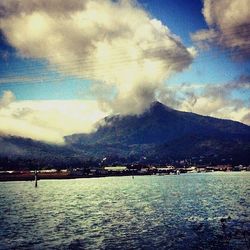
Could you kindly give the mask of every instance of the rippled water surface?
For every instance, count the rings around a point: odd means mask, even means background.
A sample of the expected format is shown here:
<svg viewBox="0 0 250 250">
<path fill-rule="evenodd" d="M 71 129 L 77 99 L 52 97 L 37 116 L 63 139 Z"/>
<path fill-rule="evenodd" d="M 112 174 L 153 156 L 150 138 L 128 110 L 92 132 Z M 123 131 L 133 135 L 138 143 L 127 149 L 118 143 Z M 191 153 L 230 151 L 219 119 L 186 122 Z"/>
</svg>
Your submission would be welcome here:
<svg viewBox="0 0 250 250">
<path fill-rule="evenodd" d="M 39 181 L 37 190 L 32 182 L 12 182 L 0 183 L 0 249 L 250 249 L 249 235 L 250 231 L 249 210 L 250 173 L 236 173 L 186 174 L 176 176 L 153 176 L 119 177 L 67 180 L 57 180 Z"/>
</svg>

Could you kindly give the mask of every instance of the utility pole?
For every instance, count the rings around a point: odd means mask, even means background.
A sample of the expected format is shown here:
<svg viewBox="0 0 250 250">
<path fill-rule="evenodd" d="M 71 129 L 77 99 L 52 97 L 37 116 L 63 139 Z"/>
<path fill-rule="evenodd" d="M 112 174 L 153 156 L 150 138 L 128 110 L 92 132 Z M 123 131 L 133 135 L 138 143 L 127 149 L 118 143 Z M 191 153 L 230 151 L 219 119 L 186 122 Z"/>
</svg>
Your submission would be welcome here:
<svg viewBox="0 0 250 250">
<path fill-rule="evenodd" d="M 37 170 L 35 170 L 35 177 L 34 175 L 35 179 L 35 187 L 36 189 L 38 185 L 37 184 Z"/>
</svg>

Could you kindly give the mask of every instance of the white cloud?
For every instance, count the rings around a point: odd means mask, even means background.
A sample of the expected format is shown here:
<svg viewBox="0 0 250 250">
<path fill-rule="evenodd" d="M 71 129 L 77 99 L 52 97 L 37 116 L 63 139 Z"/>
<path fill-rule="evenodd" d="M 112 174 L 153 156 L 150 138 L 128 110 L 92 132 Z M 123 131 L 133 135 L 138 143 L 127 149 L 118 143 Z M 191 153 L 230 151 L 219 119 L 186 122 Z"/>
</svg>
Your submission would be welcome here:
<svg viewBox="0 0 250 250">
<path fill-rule="evenodd" d="M 209 43 L 213 42 L 237 52 L 232 55 L 237 58 L 250 58 L 250 41 L 249 37 L 250 31 L 250 15 L 249 0 L 204 0 L 204 4 L 203 13 L 205 19 L 209 27 L 209 30 L 202 30 L 192 35 L 193 40 L 197 42 L 201 45 L 205 42 L 205 46 Z"/>
<path fill-rule="evenodd" d="M 98 103 L 95 101 L 65 100 L 41 101 L 16 101 L 13 94 L 9 91 L 4 93 L 3 97 L 0 100 L 0 133 L 5 134 L 21 136 L 52 143 L 64 143 L 63 136 L 75 133 L 89 133 L 95 128 L 94 124 L 106 115 L 98 107 Z"/>
<path fill-rule="evenodd" d="M 248 111 L 244 116 L 242 119 L 242 122 L 246 124 L 250 125 L 250 111 Z"/>
<path fill-rule="evenodd" d="M 14 94 L 10 91 L 5 91 L 4 90 L 3 95 L 0 99 L 0 109 L 5 107 L 7 106 L 15 100 L 15 98 Z"/>
<path fill-rule="evenodd" d="M 246 124 L 250 125 L 250 104 L 249 99 L 243 99 L 234 96 L 235 91 L 244 91 L 245 95 L 249 89 L 249 76 L 243 76 L 234 82 L 232 82 L 225 84 L 191 84 L 189 85 L 185 84 L 168 86 L 166 90 L 162 90 L 159 95 L 159 99 L 164 103 L 174 108 L 184 111 L 193 112 L 201 115 L 205 115 L 225 119 L 229 119 L 242 122 Z"/>
<path fill-rule="evenodd" d="M 139 113 L 154 100 L 156 91 L 165 79 L 175 72 L 181 71 L 190 65 L 195 55 L 195 50 L 185 48 L 178 37 L 171 33 L 169 29 L 160 21 L 153 18 L 134 1 L 130 0 L 120 0 L 116 1 L 108 0 L 93 0 L 77 1 L 59 0 L 53 1 L 5 0 L 0 2 L 0 26 L 9 43 L 18 50 L 19 54 L 24 57 L 45 59 L 59 71 L 71 75 L 94 80 L 99 82 L 111 89 L 115 88 L 117 94 L 113 100 L 105 103 L 112 106 L 114 112 L 125 113 Z"/>
<path fill-rule="evenodd" d="M 196 101 L 191 107 L 187 102 L 183 102 L 181 107 L 180 108 L 181 110 L 186 111 L 191 111 L 198 114 L 211 116 L 223 119 L 228 119 L 242 122 L 248 125 L 250 125 L 250 121 L 246 119 L 247 115 L 249 116 L 250 112 L 250 111 L 249 107 L 244 107 L 243 105 L 237 108 L 237 104 L 230 100 L 227 104 L 223 98 L 215 97 L 217 98 L 215 98 L 207 96 L 199 96 L 201 97 L 197 97 Z"/>
<path fill-rule="evenodd" d="M 64 13 L 70 14 L 71 12 L 83 9 L 85 5 L 86 0 L 69 0 L 71 1 L 59 0 L 48 1 L 46 0 L 1 0 L 0 7 L 0 16 L 5 17 L 7 17 L 12 15 L 21 14 L 19 15 L 29 14 L 36 11 L 44 11 L 55 15 L 56 14 L 66 14 Z"/>
</svg>

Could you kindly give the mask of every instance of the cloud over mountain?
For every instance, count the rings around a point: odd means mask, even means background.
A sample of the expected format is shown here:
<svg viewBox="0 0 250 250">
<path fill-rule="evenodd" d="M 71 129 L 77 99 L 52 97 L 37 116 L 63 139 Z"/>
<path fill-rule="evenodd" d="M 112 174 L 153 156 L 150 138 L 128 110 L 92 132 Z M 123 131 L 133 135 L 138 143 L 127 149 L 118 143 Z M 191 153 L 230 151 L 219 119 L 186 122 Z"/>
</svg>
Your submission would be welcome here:
<svg viewBox="0 0 250 250">
<path fill-rule="evenodd" d="M 168 105 L 176 109 L 191 112 L 197 113 L 202 115 L 206 115 L 215 117 L 220 118 L 230 119 L 242 122 L 246 124 L 250 125 L 249 114 L 250 116 L 250 101 L 249 96 L 250 86 L 249 75 L 242 75 L 234 80 L 230 82 L 222 84 L 213 84 L 209 83 L 205 84 L 187 84 L 173 85 L 169 84 L 166 88 L 162 90 L 158 96 L 159 100 Z"/>
<path fill-rule="evenodd" d="M 116 112 L 123 113 L 139 113 L 155 99 L 155 92 L 166 78 L 175 72 L 181 71 L 190 65 L 195 54 L 194 50 L 183 45 L 178 37 L 173 34 L 162 22 L 153 18 L 135 1 L 131 0 L 127 1 L 123 0 L 113 1 L 93 0 L 77 1 L 59 0 L 51 1 L 5 0 L 0 2 L 0 28 L 11 46 L 17 49 L 18 53 L 23 57 L 44 59 L 59 72 L 85 79 L 90 79 L 110 89 L 114 89 L 115 96 L 112 101 L 102 100 Z"/>
</svg>

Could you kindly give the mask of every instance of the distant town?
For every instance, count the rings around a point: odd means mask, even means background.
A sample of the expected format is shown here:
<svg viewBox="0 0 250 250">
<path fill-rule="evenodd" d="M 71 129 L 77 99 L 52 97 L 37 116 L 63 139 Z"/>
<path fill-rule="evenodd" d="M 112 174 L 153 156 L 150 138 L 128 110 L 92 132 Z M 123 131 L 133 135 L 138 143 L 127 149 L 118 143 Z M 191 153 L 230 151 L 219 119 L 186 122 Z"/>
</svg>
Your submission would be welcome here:
<svg viewBox="0 0 250 250">
<path fill-rule="evenodd" d="M 246 166 L 242 165 L 233 166 L 229 164 L 225 165 L 207 166 L 180 166 L 176 167 L 171 165 L 163 166 L 156 166 L 136 164 L 129 164 L 131 165 L 117 166 L 109 166 L 89 167 L 85 167 L 62 169 L 51 169 L 29 170 L 10 170 L 0 171 L 0 181 L 25 181 L 34 180 L 34 177 L 36 174 L 38 179 L 63 179 L 86 178 L 117 176 L 129 176 L 152 175 L 177 175 L 187 173 L 203 173 L 221 171 L 227 172 L 236 171 L 250 171 L 250 165 Z"/>
</svg>

